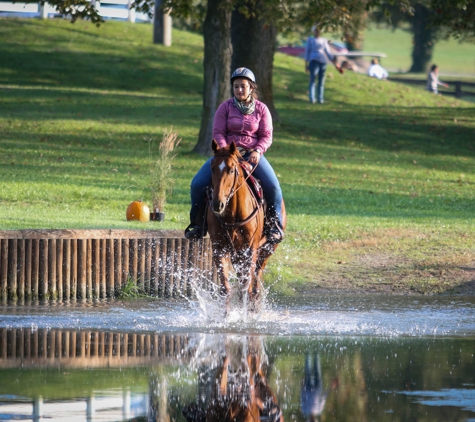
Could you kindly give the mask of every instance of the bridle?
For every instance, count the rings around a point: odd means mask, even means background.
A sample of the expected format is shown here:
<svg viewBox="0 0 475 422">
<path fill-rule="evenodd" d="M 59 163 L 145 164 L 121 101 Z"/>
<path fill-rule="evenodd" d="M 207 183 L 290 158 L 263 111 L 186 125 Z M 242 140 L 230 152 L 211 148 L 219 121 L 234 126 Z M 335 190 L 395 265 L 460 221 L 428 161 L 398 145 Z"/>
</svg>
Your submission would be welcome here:
<svg viewBox="0 0 475 422">
<path fill-rule="evenodd" d="M 239 189 L 246 185 L 247 185 L 247 181 L 254 170 L 254 166 L 252 170 L 253 171 L 249 171 L 247 176 L 244 177 L 244 181 L 238 186 L 239 170 L 240 167 L 243 168 L 242 162 L 234 154 L 230 154 L 226 152 L 221 153 L 217 152 L 214 156 L 230 157 L 236 164 L 234 177 L 234 181 L 229 194 L 226 201 L 225 207 L 228 207 L 229 202 Z M 246 224 L 256 217 L 258 212 L 262 207 L 263 203 L 259 200 L 250 191 L 253 196 L 255 201 L 256 205 L 251 213 L 248 217 L 243 220 L 232 223 L 228 223 L 223 220 L 218 214 L 214 213 L 215 217 L 217 218 L 221 225 L 227 229 L 236 227 L 240 227 Z M 211 204 L 212 198 L 212 187 L 210 187 L 207 192 L 208 200 L 208 208 Z"/>
</svg>

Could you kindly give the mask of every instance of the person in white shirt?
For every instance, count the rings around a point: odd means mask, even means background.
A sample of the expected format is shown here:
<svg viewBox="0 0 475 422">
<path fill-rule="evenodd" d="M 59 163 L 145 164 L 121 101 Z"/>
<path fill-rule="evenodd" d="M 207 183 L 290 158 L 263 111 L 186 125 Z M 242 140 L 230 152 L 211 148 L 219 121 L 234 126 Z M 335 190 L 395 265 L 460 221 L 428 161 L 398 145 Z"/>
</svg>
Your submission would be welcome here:
<svg viewBox="0 0 475 422">
<path fill-rule="evenodd" d="M 376 59 L 372 59 L 371 64 L 371 65 L 368 70 L 368 76 L 373 77 L 379 79 L 387 79 L 388 75 L 388 74 L 387 70 L 382 67 L 378 62 L 378 59 L 374 58 Z"/>
<path fill-rule="evenodd" d="M 438 70 L 439 72 L 438 66 L 434 64 L 433 66 L 432 64 L 430 71 L 428 75 L 427 84 L 427 90 L 435 94 L 439 93 L 438 92 L 438 85 L 444 86 L 444 87 L 448 88 L 449 86 L 448 84 L 443 82 L 439 81 L 438 76 Z"/>
</svg>

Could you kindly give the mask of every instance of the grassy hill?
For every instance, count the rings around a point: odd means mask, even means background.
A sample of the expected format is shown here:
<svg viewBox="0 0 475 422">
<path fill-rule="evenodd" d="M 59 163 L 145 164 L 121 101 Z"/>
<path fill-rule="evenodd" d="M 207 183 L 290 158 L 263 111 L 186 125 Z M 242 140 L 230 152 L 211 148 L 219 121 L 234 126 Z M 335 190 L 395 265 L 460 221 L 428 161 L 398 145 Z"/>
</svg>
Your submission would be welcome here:
<svg viewBox="0 0 475 422">
<path fill-rule="evenodd" d="M 271 262 L 267 278 L 275 291 L 320 291 L 332 289 L 434 293 L 447 291 L 474 293 L 475 267 L 474 228 L 475 194 L 475 107 L 472 103 L 434 95 L 416 88 L 348 73 L 342 76 L 331 69 L 328 73 L 324 105 L 309 105 L 306 91 L 308 83 L 301 59 L 276 54 L 274 74 L 275 101 L 282 123 L 275 128 L 274 143 L 266 155 L 280 177 L 290 219 L 286 239 Z M 4 19 L 0 21 L 0 199 L 0 230 L 27 228 L 152 228 L 183 229 L 187 224 L 190 181 L 205 159 L 190 152 L 198 136 L 202 101 L 202 39 L 196 35 L 174 30 L 172 48 L 152 44 L 152 26 L 109 21 L 98 29 L 86 22 L 23 20 Z M 149 148 L 156 149 L 164 131 L 173 127 L 182 139 L 175 165 L 175 186 L 166 208 L 166 222 L 141 224 L 124 220 L 127 204 L 138 198 L 150 203 L 148 170 Z"/>
</svg>

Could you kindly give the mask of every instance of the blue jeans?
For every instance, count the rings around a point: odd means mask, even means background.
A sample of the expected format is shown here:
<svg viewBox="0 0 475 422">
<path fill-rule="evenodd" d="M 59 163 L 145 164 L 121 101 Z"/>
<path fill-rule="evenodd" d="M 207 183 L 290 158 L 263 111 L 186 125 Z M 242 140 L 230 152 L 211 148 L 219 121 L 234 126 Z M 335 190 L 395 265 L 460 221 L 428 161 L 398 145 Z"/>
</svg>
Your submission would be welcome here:
<svg viewBox="0 0 475 422">
<path fill-rule="evenodd" d="M 309 96 L 310 102 L 315 103 L 315 87 L 316 83 L 315 82 L 318 74 L 318 86 L 317 90 L 318 98 L 318 102 L 323 103 L 324 99 L 324 89 L 325 75 L 327 64 L 318 62 L 312 59 L 309 64 L 310 81 L 309 86 Z"/>
<path fill-rule="evenodd" d="M 282 214 L 282 202 L 283 196 L 278 179 L 272 167 L 264 156 L 261 156 L 259 163 L 253 172 L 253 176 L 259 179 L 269 208 L 274 208 L 282 225 L 283 221 Z M 201 207 L 206 200 L 206 187 L 211 185 L 212 176 L 211 167 L 211 161 L 214 157 L 210 157 L 203 165 L 193 179 L 191 183 L 191 202 L 190 221 L 194 222 L 198 214 Z"/>
</svg>

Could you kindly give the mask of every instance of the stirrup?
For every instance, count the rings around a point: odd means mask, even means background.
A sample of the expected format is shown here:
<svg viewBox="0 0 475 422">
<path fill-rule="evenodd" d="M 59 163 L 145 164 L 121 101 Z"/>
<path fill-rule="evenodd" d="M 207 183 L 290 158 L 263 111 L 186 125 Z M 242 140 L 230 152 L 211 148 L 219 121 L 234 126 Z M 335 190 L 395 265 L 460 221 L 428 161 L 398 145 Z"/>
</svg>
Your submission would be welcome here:
<svg viewBox="0 0 475 422">
<path fill-rule="evenodd" d="M 280 226 L 276 221 L 272 226 L 268 228 L 266 235 L 266 243 L 274 245 L 280 243 L 284 238 L 284 233 Z"/>
<path fill-rule="evenodd" d="M 204 237 L 203 236 L 203 229 L 201 226 L 195 225 L 190 224 L 185 230 L 185 238 L 189 240 L 199 240 Z"/>
</svg>

